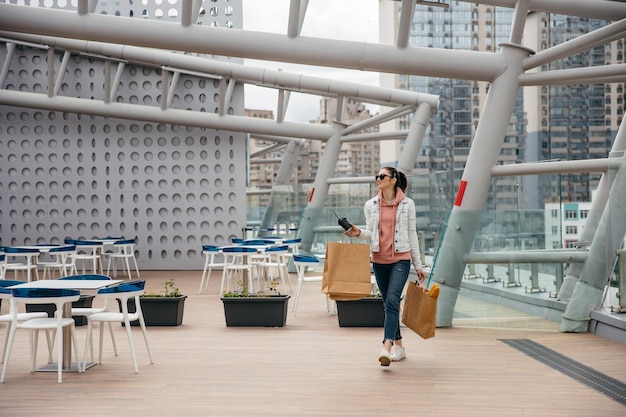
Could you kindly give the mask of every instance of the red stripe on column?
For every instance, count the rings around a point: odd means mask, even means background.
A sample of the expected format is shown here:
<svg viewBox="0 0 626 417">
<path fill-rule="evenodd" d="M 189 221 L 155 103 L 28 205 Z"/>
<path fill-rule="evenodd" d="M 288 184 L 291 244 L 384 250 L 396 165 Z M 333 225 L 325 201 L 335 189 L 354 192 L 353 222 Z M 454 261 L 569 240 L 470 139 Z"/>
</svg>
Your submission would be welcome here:
<svg viewBox="0 0 626 417">
<path fill-rule="evenodd" d="M 315 188 L 312 188 L 311 192 L 310 193 L 308 202 L 310 203 L 312 200 L 315 190 Z"/>
<path fill-rule="evenodd" d="M 467 181 L 463 180 L 460 183 L 459 188 L 456 199 L 454 205 L 460 207 L 462 203 L 467 184 Z"/>
</svg>

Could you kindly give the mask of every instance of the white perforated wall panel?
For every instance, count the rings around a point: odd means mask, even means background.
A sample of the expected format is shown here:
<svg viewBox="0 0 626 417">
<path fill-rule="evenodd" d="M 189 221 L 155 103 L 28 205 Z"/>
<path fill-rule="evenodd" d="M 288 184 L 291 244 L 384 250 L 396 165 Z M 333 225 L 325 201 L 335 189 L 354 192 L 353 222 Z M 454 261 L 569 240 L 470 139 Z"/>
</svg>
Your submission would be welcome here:
<svg viewBox="0 0 626 417">
<path fill-rule="evenodd" d="M 137 258 L 141 269 L 198 269 L 202 267 L 201 244 L 226 244 L 232 236 L 240 236 L 246 221 L 246 139 L 244 134 L 176 125 L 148 123 L 137 120 L 116 120 L 84 115 L 0 106 L 0 244 L 7 246 L 48 242 L 61 243 L 65 237 L 88 238 L 110 236 L 137 237 Z M 19 47 L 14 57 L 3 89 L 46 94 L 47 89 L 47 53 L 43 50 Z M 104 60 L 73 55 L 58 95 L 102 100 L 104 96 Z M 159 107 L 161 102 L 161 69 L 127 64 L 114 101 Z M 219 97 L 216 80 L 182 75 L 176 87 L 172 108 L 217 113 Z M 234 20 L 233 6 L 241 7 L 239 1 L 206 1 L 205 24 L 240 25 L 240 20 Z M 172 16 L 163 3 L 135 2 L 133 14 Z M 231 114 L 243 115 L 243 87 L 237 86 L 227 112 Z M 129 16 L 128 4 L 125 11 L 113 10 L 107 2 L 99 2 L 107 13 Z M 60 50 L 55 56 L 58 69 L 62 54 Z M 0 59 L 4 60 L 7 48 L 0 48 Z"/>
</svg>

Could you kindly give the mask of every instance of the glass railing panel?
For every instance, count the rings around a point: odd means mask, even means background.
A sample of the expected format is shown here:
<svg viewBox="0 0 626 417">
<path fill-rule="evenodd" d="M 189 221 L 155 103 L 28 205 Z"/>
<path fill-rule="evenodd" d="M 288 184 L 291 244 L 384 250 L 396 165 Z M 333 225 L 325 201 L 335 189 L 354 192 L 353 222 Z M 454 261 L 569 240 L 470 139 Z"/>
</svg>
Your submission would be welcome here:
<svg viewBox="0 0 626 417">
<path fill-rule="evenodd" d="M 531 251 L 587 250 L 580 236 L 586 221 L 579 218 L 569 224 L 570 208 L 578 204 L 578 216 L 602 216 L 589 210 L 590 201 L 562 203 L 564 182 L 572 188 L 571 178 L 568 183 L 559 175 L 538 175 L 521 177 L 494 177 L 484 207 L 478 218 L 478 227 L 471 249 L 472 253 L 516 253 Z M 267 216 L 268 205 L 274 207 L 274 226 L 287 225 L 298 229 L 313 218 L 314 236 L 311 249 L 312 254 L 324 255 L 327 242 L 342 239 L 342 230 L 337 224 L 336 214 L 364 227 L 363 204 L 378 192 L 374 181 L 366 184 L 331 184 L 324 208 L 306 209 L 312 185 L 308 183 L 273 191 L 273 195 L 265 194 L 248 195 L 248 219 L 252 226 L 259 227 Z M 463 282 L 511 291 L 536 299 L 555 299 L 569 265 L 561 262 L 544 260 L 535 262 L 469 263 L 465 270 Z M 437 249 L 441 244 L 446 220 L 453 206 L 461 171 L 420 175 L 410 175 L 407 195 L 414 199 L 416 206 L 417 227 L 426 259 L 436 268 Z M 615 289 L 619 280 L 610 279 L 610 286 Z M 612 216 L 611 223 L 624 219 Z"/>
</svg>

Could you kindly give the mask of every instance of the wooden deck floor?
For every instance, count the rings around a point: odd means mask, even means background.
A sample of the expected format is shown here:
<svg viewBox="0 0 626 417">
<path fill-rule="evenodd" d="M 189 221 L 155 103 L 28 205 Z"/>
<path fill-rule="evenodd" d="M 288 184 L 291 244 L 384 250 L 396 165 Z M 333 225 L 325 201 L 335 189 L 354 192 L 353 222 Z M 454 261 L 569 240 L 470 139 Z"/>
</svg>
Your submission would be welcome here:
<svg viewBox="0 0 626 417">
<path fill-rule="evenodd" d="M 504 328 L 500 317 L 498 327 L 490 327 L 482 320 L 481 328 L 457 326 L 438 330 L 435 339 L 422 340 L 407 329 L 403 332 L 408 359 L 384 369 L 376 361 L 382 335 L 381 329 L 339 328 L 336 317 L 327 314 L 323 297 L 315 283 L 307 283 L 296 317 L 290 316 L 285 328 L 226 328 L 218 292 L 219 279 L 215 273 L 207 294 L 197 294 L 200 275 L 199 271 L 143 271 L 149 288 L 157 289 L 165 279 L 173 277 L 188 297 L 183 325 L 178 327 L 150 327 L 148 331 L 155 364 L 150 364 L 138 328 L 134 330 L 140 372 L 134 375 L 123 328 L 116 328 L 119 356 L 114 357 L 108 337 L 105 343 L 104 363 L 81 374 L 66 373 L 62 384 L 56 384 L 56 373 L 29 373 L 26 333 L 18 333 L 6 380 L 0 387 L 0 417 L 188 416 L 495 416 L 614 417 L 626 415 L 624 405 L 512 348 L 499 339 L 531 339 L 622 382 L 626 382 L 626 346 L 589 334 L 565 334 L 554 331 L 548 322 L 544 328 L 535 318 L 531 326 L 519 326 L 520 316 L 511 317 L 512 329 Z M 78 327 L 81 350 L 87 328 Z M 46 360 L 42 343 L 39 363 Z"/>
</svg>

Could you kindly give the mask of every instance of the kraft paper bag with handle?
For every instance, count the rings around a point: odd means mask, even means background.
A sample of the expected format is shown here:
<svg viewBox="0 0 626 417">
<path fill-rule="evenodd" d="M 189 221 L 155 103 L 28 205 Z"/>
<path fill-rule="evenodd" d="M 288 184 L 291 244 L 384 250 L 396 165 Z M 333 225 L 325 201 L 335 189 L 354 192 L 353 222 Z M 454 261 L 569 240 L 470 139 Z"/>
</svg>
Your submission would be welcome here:
<svg viewBox="0 0 626 417">
<path fill-rule="evenodd" d="M 327 294 L 332 300 L 350 300 L 363 298 L 371 295 L 371 281 L 370 250 L 369 245 L 357 243 L 346 243 L 342 242 L 330 242 L 327 244 L 326 255 L 323 274 L 322 292 Z"/>
<path fill-rule="evenodd" d="M 431 297 L 416 281 L 408 281 L 407 286 L 402 316 L 402 323 L 426 340 L 427 339 L 435 336 L 436 320 L 437 298 Z"/>
</svg>

